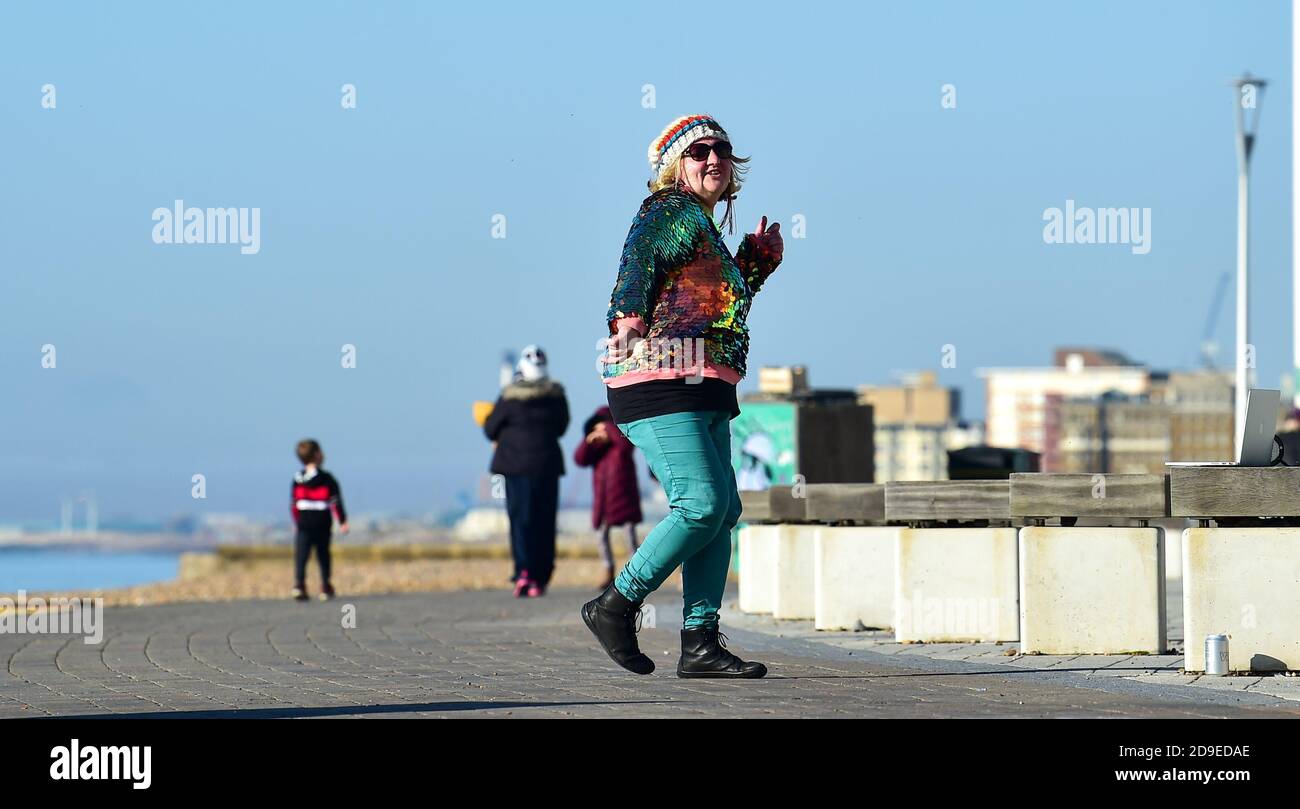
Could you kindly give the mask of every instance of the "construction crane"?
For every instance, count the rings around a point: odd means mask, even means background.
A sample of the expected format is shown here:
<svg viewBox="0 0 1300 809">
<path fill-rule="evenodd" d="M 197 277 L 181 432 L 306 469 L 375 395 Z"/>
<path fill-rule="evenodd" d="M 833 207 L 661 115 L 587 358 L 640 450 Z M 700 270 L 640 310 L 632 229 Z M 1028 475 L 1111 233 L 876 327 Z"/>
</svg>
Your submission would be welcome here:
<svg viewBox="0 0 1300 809">
<path fill-rule="evenodd" d="M 1219 348 L 1214 336 L 1218 320 L 1225 294 L 1231 280 L 1231 273 L 1224 272 L 1220 277 L 1207 315 L 1203 337 L 1200 348 L 1202 366 L 1209 371 L 1217 370 L 1216 360 Z"/>
</svg>

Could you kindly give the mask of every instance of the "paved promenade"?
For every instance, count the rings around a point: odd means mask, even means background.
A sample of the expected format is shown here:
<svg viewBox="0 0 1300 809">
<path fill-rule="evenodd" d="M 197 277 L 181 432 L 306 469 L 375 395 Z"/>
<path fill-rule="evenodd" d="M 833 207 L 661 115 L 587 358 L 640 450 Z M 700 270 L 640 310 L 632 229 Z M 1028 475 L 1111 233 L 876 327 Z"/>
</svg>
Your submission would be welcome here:
<svg viewBox="0 0 1300 809">
<path fill-rule="evenodd" d="M 1148 677 L 1092 677 L 1093 663 L 1019 658 L 1016 665 L 979 660 L 1002 655 L 998 649 L 902 649 L 877 648 L 868 633 L 831 636 L 764 618 L 738 615 L 731 601 L 724 612 L 724 628 L 736 650 L 767 663 L 772 673 L 767 679 L 741 682 L 680 680 L 674 676 L 680 596 L 673 591 L 654 596 L 659 626 L 641 631 L 642 645 L 660 667 L 652 676 L 639 677 L 620 670 L 597 649 L 576 609 L 591 592 L 560 589 L 541 599 L 516 600 L 503 591 L 368 596 L 329 602 L 249 601 L 106 609 L 102 644 L 86 645 L 80 636 L 0 634 L 0 717 L 66 716 L 233 717 L 796 717 L 1300 717 L 1300 703 L 1239 688 L 1191 688 Z M 355 606 L 356 628 L 341 626 L 345 605 Z"/>
</svg>

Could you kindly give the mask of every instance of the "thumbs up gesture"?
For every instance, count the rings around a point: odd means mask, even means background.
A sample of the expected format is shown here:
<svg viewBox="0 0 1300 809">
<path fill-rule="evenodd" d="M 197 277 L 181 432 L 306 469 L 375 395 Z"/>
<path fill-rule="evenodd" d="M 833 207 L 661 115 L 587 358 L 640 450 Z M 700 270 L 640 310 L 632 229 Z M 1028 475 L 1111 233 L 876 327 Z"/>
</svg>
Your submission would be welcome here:
<svg viewBox="0 0 1300 809">
<path fill-rule="evenodd" d="M 756 244 L 759 248 L 771 254 L 775 261 L 781 261 L 783 250 L 783 240 L 779 230 L 780 226 L 779 222 L 768 226 L 766 217 L 764 215 L 753 233 Z"/>
</svg>

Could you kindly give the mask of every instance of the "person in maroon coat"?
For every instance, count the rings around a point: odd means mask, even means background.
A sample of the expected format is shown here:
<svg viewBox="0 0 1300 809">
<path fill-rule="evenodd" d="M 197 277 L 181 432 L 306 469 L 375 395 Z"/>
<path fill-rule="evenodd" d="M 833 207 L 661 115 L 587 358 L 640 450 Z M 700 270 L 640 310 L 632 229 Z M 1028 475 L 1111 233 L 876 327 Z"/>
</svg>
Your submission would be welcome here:
<svg viewBox="0 0 1300 809">
<path fill-rule="evenodd" d="M 616 427 L 609 407 L 602 406 L 584 423 L 584 439 L 575 450 L 574 461 L 579 466 L 593 468 L 592 526 L 598 531 L 602 559 L 606 568 L 606 580 L 599 589 L 604 590 L 612 584 L 615 570 L 610 541 L 610 533 L 613 526 L 626 524 L 631 554 L 635 554 L 638 548 L 636 525 L 643 520 L 634 457 L 635 447 Z"/>
</svg>

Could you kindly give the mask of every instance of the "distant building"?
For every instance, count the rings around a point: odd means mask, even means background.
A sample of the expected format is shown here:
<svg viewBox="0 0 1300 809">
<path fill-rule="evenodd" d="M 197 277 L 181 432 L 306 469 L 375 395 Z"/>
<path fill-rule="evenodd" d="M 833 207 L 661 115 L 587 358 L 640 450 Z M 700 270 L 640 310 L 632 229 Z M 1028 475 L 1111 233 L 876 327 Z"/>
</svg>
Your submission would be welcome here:
<svg viewBox="0 0 1300 809">
<path fill-rule="evenodd" d="M 1043 472 L 1107 473 L 1120 474 L 1161 474 L 1171 451 L 1171 413 L 1169 405 L 1144 394 L 1132 396 L 1108 393 L 1092 399 L 1049 396 L 1046 412 L 1047 433 L 1057 438 L 1044 448 L 1041 465 Z"/>
<path fill-rule="evenodd" d="M 1205 370 L 1193 372 L 1170 372 L 1168 379 L 1168 390 L 1166 397 L 1171 409 L 1171 461 L 1236 461 L 1234 422 L 1235 418 L 1234 399 L 1235 382 L 1231 372 Z"/>
<path fill-rule="evenodd" d="M 1082 348 L 1057 348 L 1052 368 L 981 369 L 987 385 L 987 438 L 990 444 L 1019 447 L 1040 453 L 1043 472 L 1163 473 L 1165 461 L 1235 460 L 1232 378 L 1218 371 L 1160 372 L 1136 363 L 1116 351 Z"/>
<path fill-rule="evenodd" d="M 938 386 L 935 371 L 923 371 L 904 375 L 901 385 L 893 386 L 858 385 L 859 401 L 872 405 L 877 424 L 900 424 L 907 423 L 929 426 L 945 425 L 952 421 L 959 410 L 959 390 Z"/>
<path fill-rule="evenodd" d="M 948 451 L 984 443 L 983 429 L 979 426 L 959 421 L 959 390 L 938 386 L 933 370 L 906 375 L 899 386 L 860 385 L 857 389 L 859 403 L 872 405 L 874 433 L 875 481 L 879 483 L 896 481 L 941 480 L 948 478 Z"/>
<path fill-rule="evenodd" d="M 764 366 L 759 369 L 759 393 L 770 396 L 789 397 L 809 392 L 808 379 L 806 366 Z"/>
<path fill-rule="evenodd" d="M 760 367 L 758 391 L 739 396 L 741 413 L 730 425 L 737 485 L 743 491 L 794 483 L 869 482 L 873 480 L 872 409 L 864 405 L 852 389 L 811 388 L 805 365 Z"/>
<path fill-rule="evenodd" d="M 1048 418 L 1048 411 L 1063 400 L 1096 398 L 1110 391 L 1132 396 L 1148 393 L 1151 385 L 1151 371 L 1144 366 L 1138 365 L 1116 352 L 1087 349 L 1057 349 L 1055 356 L 1055 366 L 1045 368 L 999 368 L 979 369 L 978 374 L 986 380 L 986 439 L 989 444 L 1001 447 L 1017 447 L 1044 454 L 1044 471 L 1050 471 L 1047 461 L 1050 448 L 1058 445 L 1062 437 L 1057 432 L 1063 424 L 1058 417 Z"/>
</svg>

